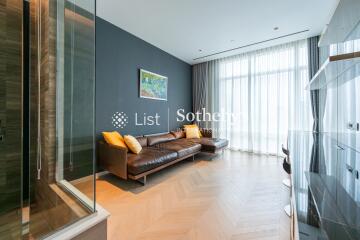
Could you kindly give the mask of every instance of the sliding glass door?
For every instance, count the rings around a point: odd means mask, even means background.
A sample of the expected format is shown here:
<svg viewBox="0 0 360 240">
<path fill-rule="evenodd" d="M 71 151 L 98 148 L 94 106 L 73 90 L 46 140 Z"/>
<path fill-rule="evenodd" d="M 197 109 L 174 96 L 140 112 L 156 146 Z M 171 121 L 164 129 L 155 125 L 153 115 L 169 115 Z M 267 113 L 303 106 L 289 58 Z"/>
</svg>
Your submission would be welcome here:
<svg viewBox="0 0 360 240">
<path fill-rule="evenodd" d="M 229 139 L 231 149 L 240 150 L 264 154 L 281 155 L 281 145 L 287 142 L 288 130 L 311 129 L 312 123 L 311 108 L 309 92 L 305 91 L 305 87 L 308 82 L 308 70 L 307 47 L 306 40 L 296 42 L 290 43 L 222 59 L 218 62 L 219 74 L 219 87 L 213 90 L 218 93 L 214 95 L 219 97 L 215 101 L 219 103 L 218 110 L 224 118 L 220 122 L 217 131 L 220 137 Z"/>
</svg>

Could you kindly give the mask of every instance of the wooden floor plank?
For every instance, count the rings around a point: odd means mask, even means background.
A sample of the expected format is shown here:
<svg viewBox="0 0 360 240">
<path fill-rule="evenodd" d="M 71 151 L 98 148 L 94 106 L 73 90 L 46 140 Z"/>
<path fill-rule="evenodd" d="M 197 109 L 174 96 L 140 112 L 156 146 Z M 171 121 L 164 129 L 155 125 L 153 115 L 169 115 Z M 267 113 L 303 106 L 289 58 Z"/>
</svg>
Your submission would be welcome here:
<svg viewBox="0 0 360 240">
<path fill-rule="evenodd" d="M 283 206 L 289 202 L 289 190 L 283 187 L 282 180 L 287 175 L 282 171 L 280 158 L 231 151 L 227 151 L 223 154 L 212 158 L 206 155 L 198 155 L 195 162 L 189 161 L 184 161 L 160 172 L 149 176 L 147 186 L 142 186 L 134 181 L 125 181 L 110 175 L 106 175 L 97 180 L 97 201 L 111 213 L 108 225 L 108 234 L 109 240 L 150 240 L 154 239 L 195 240 L 242 240 L 251 239 L 286 240 L 290 239 L 290 219 L 284 215 Z M 91 185 L 85 182 L 76 185 L 81 191 L 91 193 Z"/>
</svg>

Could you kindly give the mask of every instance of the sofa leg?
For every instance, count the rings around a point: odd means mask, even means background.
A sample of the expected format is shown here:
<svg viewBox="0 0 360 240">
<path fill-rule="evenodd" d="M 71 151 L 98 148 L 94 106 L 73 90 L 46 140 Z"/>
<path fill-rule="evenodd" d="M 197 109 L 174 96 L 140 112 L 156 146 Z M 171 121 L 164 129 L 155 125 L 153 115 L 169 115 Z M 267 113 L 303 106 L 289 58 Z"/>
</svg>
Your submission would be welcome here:
<svg viewBox="0 0 360 240">
<path fill-rule="evenodd" d="M 144 186 L 146 185 L 147 178 L 146 177 L 148 176 L 144 176 L 142 179 L 138 179 L 136 180 Z"/>
</svg>

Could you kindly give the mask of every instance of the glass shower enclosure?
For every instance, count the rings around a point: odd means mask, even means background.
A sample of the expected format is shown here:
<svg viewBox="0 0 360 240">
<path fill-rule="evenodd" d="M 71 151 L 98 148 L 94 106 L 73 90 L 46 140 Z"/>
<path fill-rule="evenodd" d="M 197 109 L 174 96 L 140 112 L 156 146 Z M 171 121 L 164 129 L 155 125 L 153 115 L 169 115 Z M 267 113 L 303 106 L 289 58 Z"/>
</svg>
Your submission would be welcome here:
<svg viewBox="0 0 360 240">
<path fill-rule="evenodd" d="M 90 215 L 95 212 L 95 143 L 94 138 L 95 116 L 95 0 L 34 0 L 30 1 L 20 0 L 0 0 L 0 51 L 1 55 L 0 62 L 0 239 L 43 239 L 73 223 Z M 91 181 L 93 187 L 86 196 L 73 186 L 80 181 Z"/>
</svg>

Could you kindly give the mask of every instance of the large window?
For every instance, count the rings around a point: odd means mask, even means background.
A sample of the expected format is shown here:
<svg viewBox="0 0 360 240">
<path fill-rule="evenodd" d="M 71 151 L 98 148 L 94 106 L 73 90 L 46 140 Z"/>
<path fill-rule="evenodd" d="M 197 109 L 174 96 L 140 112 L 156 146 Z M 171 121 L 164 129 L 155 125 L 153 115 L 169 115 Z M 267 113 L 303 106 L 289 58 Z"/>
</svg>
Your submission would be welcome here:
<svg viewBox="0 0 360 240">
<path fill-rule="evenodd" d="M 222 137 L 229 139 L 231 148 L 246 151 L 279 155 L 281 148 L 281 144 L 286 144 L 288 130 L 311 130 L 312 124 L 312 119 L 310 99 L 310 93 L 304 89 L 309 80 L 308 71 L 307 41 L 304 40 L 258 51 L 219 60 L 219 84 L 218 93 L 219 111 L 224 115 L 232 117 L 223 118 L 218 127 L 218 134 Z"/>
</svg>

